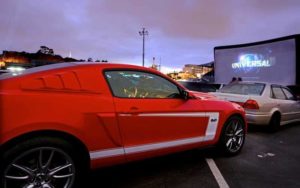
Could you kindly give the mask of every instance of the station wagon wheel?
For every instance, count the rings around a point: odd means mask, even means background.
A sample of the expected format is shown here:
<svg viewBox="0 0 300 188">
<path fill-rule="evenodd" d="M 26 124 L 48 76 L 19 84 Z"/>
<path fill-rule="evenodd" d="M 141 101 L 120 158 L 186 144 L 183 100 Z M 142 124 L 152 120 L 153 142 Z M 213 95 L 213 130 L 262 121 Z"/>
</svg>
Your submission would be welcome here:
<svg viewBox="0 0 300 188">
<path fill-rule="evenodd" d="M 234 155 L 240 152 L 243 146 L 245 139 L 245 124 L 243 120 L 239 117 L 238 116 L 234 116 L 230 118 L 229 118 L 225 124 L 223 128 L 221 137 L 220 144 L 219 142 L 221 148 L 224 152 L 226 154 L 230 155 Z"/>
<path fill-rule="evenodd" d="M 71 146 L 67 142 L 50 138 L 44 139 L 33 139 L 20 144 L 8 151 L 4 158 L 5 165 L 3 169 L 2 179 L 0 187 L 7 188 L 47 188 L 70 188 L 77 184 L 79 173 L 80 175 L 80 163 L 72 151 Z"/>
</svg>

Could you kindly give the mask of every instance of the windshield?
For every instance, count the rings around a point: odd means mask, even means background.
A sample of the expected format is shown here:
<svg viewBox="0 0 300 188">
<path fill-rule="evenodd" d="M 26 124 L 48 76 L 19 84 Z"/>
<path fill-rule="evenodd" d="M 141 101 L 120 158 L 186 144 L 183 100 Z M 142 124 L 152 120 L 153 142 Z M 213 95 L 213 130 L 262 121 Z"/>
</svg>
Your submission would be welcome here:
<svg viewBox="0 0 300 188">
<path fill-rule="evenodd" d="M 230 84 L 225 86 L 219 90 L 219 92 L 224 93 L 240 94 L 243 95 L 255 95 L 259 96 L 262 95 L 263 91 L 265 87 L 265 84 L 259 83 L 233 83 L 235 84 Z"/>
</svg>

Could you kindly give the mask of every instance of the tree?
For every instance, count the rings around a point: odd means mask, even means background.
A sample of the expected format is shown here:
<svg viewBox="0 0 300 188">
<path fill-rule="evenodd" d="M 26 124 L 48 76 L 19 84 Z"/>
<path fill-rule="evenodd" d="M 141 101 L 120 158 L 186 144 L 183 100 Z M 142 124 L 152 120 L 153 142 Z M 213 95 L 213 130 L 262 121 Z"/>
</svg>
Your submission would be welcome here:
<svg viewBox="0 0 300 188">
<path fill-rule="evenodd" d="M 49 48 L 45 46 L 40 46 L 40 48 L 37 53 L 47 54 L 50 55 L 54 55 L 54 50 Z"/>
<path fill-rule="evenodd" d="M 50 55 L 54 55 L 54 50 L 53 49 L 49 49 L 48 54 Z"/>
</svg>

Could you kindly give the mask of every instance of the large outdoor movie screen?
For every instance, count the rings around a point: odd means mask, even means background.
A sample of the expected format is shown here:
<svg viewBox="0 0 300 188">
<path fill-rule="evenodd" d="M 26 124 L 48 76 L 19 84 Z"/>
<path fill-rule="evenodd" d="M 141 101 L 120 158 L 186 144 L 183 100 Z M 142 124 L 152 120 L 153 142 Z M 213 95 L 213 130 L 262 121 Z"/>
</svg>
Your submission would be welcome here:
<svg viewBox="0 0 300 188">
<path fill-rule="evenodd" d="M 215 83 L 229 83 L 233 77 L 241 77 L 245 81 L 258 81 L 282 84 L 291 85 L 295 84 L 296 78 L 296 60 L 295 43 L 295 39 L 288 39 L 290 40 L 279 41 L 275 42 L 236 48 L 229 48 L 215 49 Z"/>
</svg>

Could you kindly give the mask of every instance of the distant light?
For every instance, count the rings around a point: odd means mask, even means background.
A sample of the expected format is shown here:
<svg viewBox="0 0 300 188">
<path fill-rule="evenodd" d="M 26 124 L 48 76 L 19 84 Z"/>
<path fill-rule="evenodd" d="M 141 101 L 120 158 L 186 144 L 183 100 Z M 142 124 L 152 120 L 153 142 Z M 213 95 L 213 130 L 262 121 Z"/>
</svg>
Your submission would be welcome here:
<svg viewBox="0 0 300 188">
<path fill-rule="evenodd" d="M 7 70 L 9 70 L 13 72 L 20 72 L 25 70 L 25 68 L 23 67 L 8 67 Z"/>
</svg>

